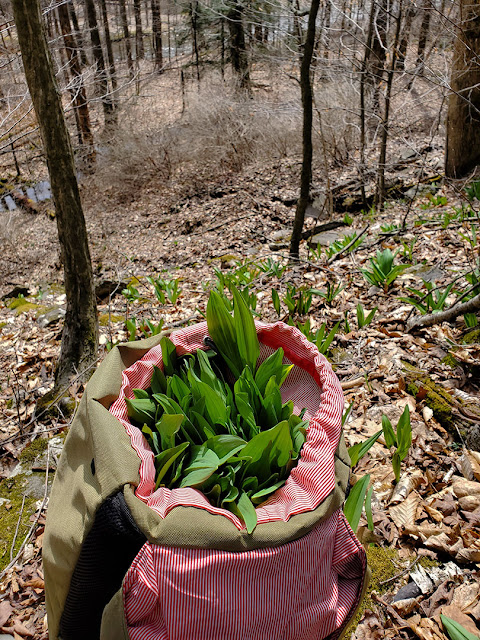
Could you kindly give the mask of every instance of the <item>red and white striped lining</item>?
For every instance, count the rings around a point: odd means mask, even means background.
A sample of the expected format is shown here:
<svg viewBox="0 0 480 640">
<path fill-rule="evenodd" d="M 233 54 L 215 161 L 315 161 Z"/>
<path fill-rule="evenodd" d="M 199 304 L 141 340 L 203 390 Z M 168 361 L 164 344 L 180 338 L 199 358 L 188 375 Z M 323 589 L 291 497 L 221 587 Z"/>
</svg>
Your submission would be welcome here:
<svg viewBox="0 0 480 640">
<path fill-rule="evenodd" d="M 296 414 L 306 407 L 305 419 L 309 419 L 307 439 L 303 447 L 300 461 L 292 471 L 284 486 L 275 492 L 272 497 L 256 509 L 258 524 L 280 520 L 286 521 L 293 515 L 314 509 L 331 493 L 335 485 L 334 455 L 341 432 L 341 419 L 344 403 L 342 389 L 329 363 L 303 335 L 300 331 L 281 322 L 273 324 L 256 323 L 260 343 L 262 361 L 280 346 L 285 352 L 284 362 L 296 364 L 281 388 L 283 402 L 293 400 Z M 176 506 L 194 506 L 228 518 L 240 531 L 244 526 L 243 522 L 229 511 L 212 506 L 201 492 L 191 488 L 175 489 L 160 488 L 154 491 L 155 473 L 153 454 L 140 430 L 129 423 L 125 398 L 134 398 L 133 389 L 149 387 L 154 365 L 161 366 L 161 350 L 158 345 L 123 372 L 121 392 L 109 410 L 122 422 L 131 439 L 132 445 L 140 458 L 140 482 L 135 494 L 163 518 Z M 207 334 L 207 323 L 201 323 L 173 333 L 170 337 L 180 353 L 194 352 L 198 348 L 203 348 L 203 339 Z"/>
<path fill-rule="evenodd" d="M 358 600 L 364 569 L 363 554 L 359 553 L 359 544 L 345 520 L 342 511 L 338 511 L 301 539 L 276 547 L 239 553 L 215 550 L 175 548 L 146 543 L 135 559 L 124 580 L 124 601 L 129 640 L 319 640 L 327 637 L 341 627 Z"/>
</svg>

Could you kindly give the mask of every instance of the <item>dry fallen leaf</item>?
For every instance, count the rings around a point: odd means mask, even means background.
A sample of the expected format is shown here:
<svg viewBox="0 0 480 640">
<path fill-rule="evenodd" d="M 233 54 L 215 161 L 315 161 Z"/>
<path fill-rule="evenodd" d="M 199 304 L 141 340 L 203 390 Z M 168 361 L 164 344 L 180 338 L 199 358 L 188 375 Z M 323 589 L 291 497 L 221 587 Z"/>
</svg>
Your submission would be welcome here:
<svg viewBox="0 0 480 640">
<path fill-rule="evenodd" d="M 8 600 L 3 600 L 5 601 L 0 602 L 0 627 L 4 626 L 5 624 L 8 620 L 13 610 L 13 609 Z"/>
<path fill-rule="evenodd" d="M 463 478 L 454 482 L 452 486 L 454 494 L 458 498 L 475 495 L 480 495 L 480 482 L 472 481 Z"/>
<path fill-rule="evenodd" d="M 389 514 L 397 527 L 410 527 L 414 526 L 418 507 L 421 501 L 420 495 L 414 490 L 402 503 L 389 508 Z"/>
<path fill-rule="evenodd" d="M 426 484 L 427 482 L 423 473 L 420 469 L 416 469 L 415 471 L 402 474 L 399 481 L 394 490 L 390 500 L 390 504 L 394 505 L 406 499 L 408 495 L 422 483 Z"/>
</svg>

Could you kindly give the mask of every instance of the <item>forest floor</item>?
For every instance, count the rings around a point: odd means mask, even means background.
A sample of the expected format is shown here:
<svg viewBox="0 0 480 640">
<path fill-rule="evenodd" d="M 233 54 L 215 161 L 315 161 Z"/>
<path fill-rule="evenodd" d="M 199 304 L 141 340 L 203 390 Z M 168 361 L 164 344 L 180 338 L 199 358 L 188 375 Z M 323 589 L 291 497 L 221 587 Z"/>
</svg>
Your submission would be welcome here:
<svg viewBox="0 0 480 640">
<path fill-rule="evenodd" d="M 420 310 L 402 298 L 415 298 L 421 307 L 431 285 L 431 303 L 440 309 L 451 305 L 479 279 L 478 200 L 468 201 L 464 190 L 440 183 L 421 182 L 411 198 L 388 199 L 384 211 L 318 213 L 306 221 L 305 230 L 333 220 L 339 225 L 320 238 L 316 249 L 303 242 L 299 262 L 288 262 L 288 242 L 293 222 L 301 164 L 297 154 L 279 159 L 251 160 L 234 169 L 222 160 L 215 174 L 210 166 L 147 166 L 114 168 L 83 179 L 82 191 L 98 293 L 100 332 L 99 362 L 113 344 L 201 320 L 211 287 L 232 284 L 248 288 L 260 319 L 265 322 L 291 319 L 312 339 L 318 338 L 317 330 L 338 328 L 326 353 L 344 389 L 346 409 L 345 437 L 349 446 L 365 440 L 381 429 L 384 414 L 395 427 L 407 404 L 411 415 L 412 443 L 402 463 L 400 481 L 395 482 L 391 451 L 381 436 L 353 470 L 352 483 L 370 473 L 373 531 L 363 514 L 357 534 L 366 548 L 373 570 L 372 584 L 364 607 L 351 630 L 353 639 L 408 638 L 440 640 L 448 637 L 439 618 L 443 612 L 477 637 L 480 632 L 480 409 L 480 337 L 473 318 L 459 318 L 408 332 L 406 322 Z M 65 302 L 55 222 L 48 214 L 51 202 L 40 206 L 38 215 L 20 211 L 10 216 L 2 236 L 0 328 L 2 343 L 0 377 L 0 630 L 7 637 L 47 638 L 41 551 L 48 491 L 73 407 L 82 396 L 83 386 L 74 379 L 68 392 L 71 401 L 54 412 L 41 409 L 37 401 L 52 387 L 54 367 L 59 351 Z M 405 159 L 402 178 L 406 187 L 420 175 L 434 175 L 440 163 L 441 143 L 433 141 L 425 155 Z M 398 276 L 389 284 L 368 282 L 361 270 L 371 270 L 378 251 L 392 250 Z M 331 171 L 331 185 L 344 184 L 352 177 L 352 166 Z M 360 245 L 335 254 L 335 239 L 347 247 L 353 233 L 363 233 Z M 280 308 L 275 309 L 272 290 L 279 293 Z M 373 319 L 363 326 L 362 318 L 374 310 Z M 177 99 L 171 122 L 182 109 Z M 156 292 L 148 277 L 158 279 Z M 346 186 L 344 196 L 355 198 Z M 127 162 L 120 152 L 115 161 Z"/>
</svg>

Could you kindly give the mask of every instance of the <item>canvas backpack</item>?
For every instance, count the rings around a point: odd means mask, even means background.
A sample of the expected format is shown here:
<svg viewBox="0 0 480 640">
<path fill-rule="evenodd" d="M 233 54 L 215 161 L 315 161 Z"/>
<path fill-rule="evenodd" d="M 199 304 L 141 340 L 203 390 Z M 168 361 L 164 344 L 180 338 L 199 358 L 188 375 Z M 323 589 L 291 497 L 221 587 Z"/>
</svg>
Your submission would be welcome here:
<svg viewBox="0 0 480 640">
<path fill-rule="evenodd" d="M 365 553 L 343 516 L 342 508 L 349 479 L 350 465 L 341 428 L 343 397 L 341 387 L 326 358 L 297 330 L 280 322 L 269 325 L 257 323 L 262 360 L 279 347 L 283 347 L 286 361 L 296 365 L 282 387 L 282 401 L 293 400 L 296 412 L 306 407 L 309 429 L 299 462 L 283 486 L 256 509 L 258 525 L 250 535 L 236 515 L 212 505 L 196 489 L 154 489 L 155 475 L 153 456 L 140 430 L 128 421 L 125 398 L 133 397 L 133 388 L 148 388 L 154 365 L 161 366 L 160 336 L 115 347 L 107 356 L 89 382 L 65 442 L 49 502 L 43 548 L 49 635 L 51 640 L 99 639 L 104 640 L 331 640 L 340 638 L 360 601 L 368 574 Z M 179 355 L 201 349 L 207 332 L 206 322 L 171 334 Z"/>
</svg>

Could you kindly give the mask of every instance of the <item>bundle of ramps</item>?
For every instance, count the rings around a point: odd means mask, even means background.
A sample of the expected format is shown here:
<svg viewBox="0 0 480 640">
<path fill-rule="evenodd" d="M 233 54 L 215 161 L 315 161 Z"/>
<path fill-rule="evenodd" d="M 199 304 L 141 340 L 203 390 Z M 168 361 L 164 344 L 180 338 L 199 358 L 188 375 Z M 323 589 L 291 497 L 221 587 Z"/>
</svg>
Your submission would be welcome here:
<svg viewBox="0 0 480 640">
<path fill-rule="evenodd" d="M 262 360 L 282 346 L 285 363 L 295 364 L 282 387 L 282 402 L 293 400 L 296 414 L 305 408 L 309 426 L 299 461 L 282 487 L 256 509 L 258 525 L 250 535 L 241 520 L 231 512 L 211 505 L 202 493 L 192 488 L 155 488 L 154 458 L 141 431 L 128 420 L 125 398 L 133 398 L 133 388 L 149 388 L 154 365 L 163 366 L 159 336 L 113 348 L 88 384 L 65 443 L 51 493 L 43 548 L 49 634 L 50 640 L 316 640 L 340 638 L 359 603 L 367 574 L 365 553 L 341 512 L 351 468 L 342 433 L 343 391 L 329 363 L 298 330 L 280 322 L 257 325 Z M 179 355 L 205 348 L 206 322 L 170 334 Z"/>
</svg>

